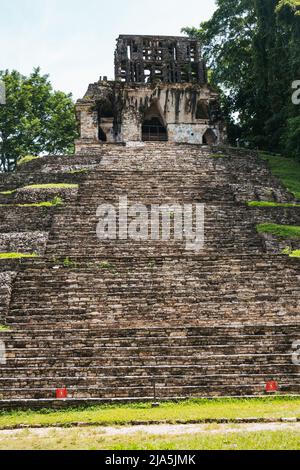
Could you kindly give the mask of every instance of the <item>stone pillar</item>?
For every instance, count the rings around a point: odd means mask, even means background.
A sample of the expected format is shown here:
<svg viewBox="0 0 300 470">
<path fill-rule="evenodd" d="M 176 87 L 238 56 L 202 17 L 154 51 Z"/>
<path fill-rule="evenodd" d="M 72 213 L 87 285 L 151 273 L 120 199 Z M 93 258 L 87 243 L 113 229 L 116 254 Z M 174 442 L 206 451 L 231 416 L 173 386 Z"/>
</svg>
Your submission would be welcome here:
<svg viewBox="0 0 300 470">
<path fill-rule="evenodd" d="M 142 138 L 142 129 L 141 118 L 133 106 L 129 106 L 122 112 L 122 124 L 121 133 L 123 142 L 141 142 Z"/>
<path fill-rule="evenodd" d="M 76 113 L 80 128 L 80 137 L 75 143 L 76 152 L 79 152 L 84 147 L 91 145 L 99 144 L 99 135 L 98 114 L 95 108 L 95 101 L 87 101 L 79 100 L 76 105 Z"/>
</svg>

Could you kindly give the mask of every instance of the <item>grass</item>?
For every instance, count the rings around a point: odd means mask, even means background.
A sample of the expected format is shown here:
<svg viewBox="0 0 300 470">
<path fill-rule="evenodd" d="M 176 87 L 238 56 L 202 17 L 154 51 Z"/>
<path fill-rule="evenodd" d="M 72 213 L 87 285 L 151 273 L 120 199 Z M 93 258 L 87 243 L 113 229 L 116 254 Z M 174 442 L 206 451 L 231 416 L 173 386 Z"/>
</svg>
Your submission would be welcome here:
<svg viewBox="0 0 300 470">
<path fill-rule="evenodd" d="M 257 227 L 258 232 L 261 233 L 268 233 L 276 236 L 282 238 L 300 238 L 300 226 L 295 226 L 281 225 L 270 223 L 266 223 L 264 224 L 259 224 Z"/>
<path fill-rule="evenodd" d="M 287 158 L 279 155 L 272 155 L 264 152 L 260 152 L 261 158 L 267 161 L 272 172 L 276 176 L 281 180 L 284 185 L 296 198 L 300 199 L 300 163 L 295 160 L 291 158 Z"/>
<path fill-rule="evenodd" d="M 14 194 L 16 190 L 8 190 L 10 191 L 6 191 L 0 192 L 0 195 L 2 195 L 6 196 Z"/>
<path fill-rule="evenodd" d="M 78 184 L 58 183 L 51 183 L 47 184 L 37 184 L 25 186 L 21 188 L 16 189 L 2 192 L 0 192 L 0 195 L 6 195 L 4 196 L 12 195 L 19 189 L 27 190 L 42 189 L 78 189 L 79 185 Z"/>
<path fill-rule="evenodd" d="M 126 435 L 108 435 L 104 429 L 94 428 L 83 429 L 79 428 L 64 430 L 50 430 L 45 434 L 39 435 L 38 431 L 28 430 L 12 433 L 8 436 L 1 436 L 0 445 L 0 450 L 129 450 L 255 450 L 300 450 L 300 432 L 291 430 L 273 431 L 256 431 L 246 432 L 238 427 L 234 430 L 221 428 L 223 432 L 218 429 L 212 430 L 208 428 L 203 432 L 197 432 L 190 434 L 169 435 L 165 433 L 160 435 L 143 432 L 137 432 Z"/>
<path fill-rule="evenodd" d="M 63 265 L 65 268 L 69 268 L 72 269 L 77 267 L 77 263 L 72 260 L 68 257 L 66 257 L 63 261 Z"/>
<path fill-rule="evenodd" d="M 262 418 L 275 419 L 296 417 L 300 418 L 300 398 L 290 397 L 268 397 L 253 399 L 217 399 L 213 400 L 201 399 L 188 400 L 180 403 L 170 402 L 163 402 L 159 408 L 152 408 L 150 403 L 143 403 L 120 405 L 104 405 L 85 408 L 61 410 L 21 411 L 0 412 L 0 429 L 21 425 L 46 427 L 56 425 L 69 426 L 77 422 L 93 425 L 122 425 L 137 422 L 143 422 L 148 423 L 157 422 L 174 424 L 179 421 L 183 423 L 213 419 Z"/>
<path fill-rule="evenodd" d="M 291 207 L 299 207 L 300 209 L 300 204 L 286 203 L 280 203 L 264 201 L 251 201 L 247 203 L 249 207 Z"/>
<path fill-rule="evenodd" d="M 53 201 L 44 201 L 39 203 L 35 203 L 15 204 L 0 204 L 0 207 L 55 207 L 59 206 L 63 204 L 63 200 L 59 197 L 57 197 L 52 200 Z"/>
<path fill-rule="evenodd" d="M 40 156 L 37 156 L 30 155 L 26 156 L 22 158 L 17 162 L 17 166 L 20 166 L 24 164 L 28 163 L 32 161 L 40 158 Z"/>
<path fill-rule="evenodd" d="M 4 260 L 11 259 L 16 259 L 31 258 L 35 258 L 39 256 L 35 253 L 31 254 L 17 253 L 12 252 L 10 253 L 0 253 L 0 260 L 6 259 Z"/>
<path fill-rule="evenodd" d="M 89 169 L 85 168 L 82 169 L 69 171 L 68 173 L 72 175 L 83 174 L 85 174 L 89 172 Z"/>
<path fill-rule="evenodd" d="M 300 250 L 292 250 L 292 249 L 288 247 L 282 251 L 282 254 L 285 254 L 293 258 L 300 258 Z"/>
<path fill-rule="evenodd" d="M 99 265 L 100 269 L 112 269 L 114 268 L 112 264 L 110 263 L 108 262 L 110 261 L 102 261 Z"/>
<path fill-rule="evenodd" d="M 4 325 L 1 325 L 0 323 L 0 332 L 10 331 L 10 328 Z"/>
<path fill-rule="evenodd" d="M 141 432 L 139 428 L 131 428 L 130 432 L 122 433 L 115 430 L 112 435 L 108 428 L 95 426 L 109 426 L 130 425 L 135 422 L 140 422 L 181 423 L 212 419 L 263 418 L 274 419 L 300 417 L 300 397 L 281 397 L 277 396 L 251 399 L 194 399 L 179 403 L 171 402 L 163 402 L 159 408 L 152 408 L 150 403 L 142 403 L 123 405 L 105 405 L 86 408 L 62 410 L 20 411 L 0 412 L 0 430 L 22 425 L 49 428 L 42 431 L 38 429 L 13 430 L 8 434 L 0 435 L 0 449 L 11 450 L 73 450 L 77 449 L 90 450 L 208 450 L 216 449 L 225 450 L 260 449 L 268 450 L 291 449 L 300 449 L 300 432 L 291 426 L 281 430 L 277 425 L 271 430 L 248 429 L 252 425 L 230 424 L 203 424 L 197 430 L 172 432 L 167 428 L 150 433 L 145 431 Z M 89 427 L 74 427 L 75 423 L 91 424 Z M 66 427 L 61 429 L 48 429 L 58 425 Z"/>
<path fill-rule="evenodd" d="M 26 190 L 43 189 L 76 189 L 80 186 L 77 184 L 57 183 L 51 183 L 47 184 L 36 184 L 23 187 L 22 189 Z"/>
<path fill-rule="evenodd" d="M 209 154 L 210 157 L 215 158 L 225 158 L 228 156 L 224 154 L 219 153 L 221 154 L 214 153 Z"/>
<path fill-rule="evenodd" d="M 116 268 L 112 264 L 107 261 L 101 261 L 103 262 L 99 264 L 99 268 L 104 270 L 109 271 L 113 274 L 117 274 L 117 272 Z"/>
<path fill-rule="evenodd" d="M 291 257 L 300 258 L 300 250 L 295 250 L 291 252 L 289 256 Z"/>
</svg>

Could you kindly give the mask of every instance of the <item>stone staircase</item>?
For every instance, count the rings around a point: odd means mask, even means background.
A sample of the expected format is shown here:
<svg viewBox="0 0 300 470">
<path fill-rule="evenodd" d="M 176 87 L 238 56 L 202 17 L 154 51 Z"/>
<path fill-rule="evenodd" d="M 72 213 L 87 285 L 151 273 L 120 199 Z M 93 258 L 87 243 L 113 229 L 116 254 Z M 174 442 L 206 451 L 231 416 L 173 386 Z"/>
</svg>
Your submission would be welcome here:
<svg viewBox="0 0 300 470">
<path fill-rule="evenodd" d="M 204 396 L 258 395 L 264 393 L 267 380 L 278 380 L 281 393 L 300 393 L 299 366 L 292 362 L 293 344 L 299 337 L 300 264 L 298 260 L 267 253 L 263 239 L 256 233 L 254 212 L 244 203 L 255 198 L 288 202 L 294 200 L 255 155 L 227 149 L 212 149 L 189 145 L 148 144 L 144 147 L 132 148 L 106 144 L 100 152 L 66 157 L 47 157 L 28 163 L 18 172 L 0 180 L 0 191 L 23 187 L 28 184 L 75 183 L 80 187 L 75 197 L 67 197 L 65 204 L 56 208 L 0 207 L 1 233 L 40 231 L 48 234 L 43 257 L 12 264 L 0 260 L 0 280 L 12 275 L 13 291 L 0 287 L 0 314 L 11 330 L 0 333 L 0 338 L 6 345 L 6 364 L 0 364 L 0 398 L 5 402 L 15 400 L 53 400 L 56 388 L 66 387 L 72 400 L 153 399 L 155 386 L 157 398 L 178 398 Z M 118 204 L 119 196 L 126 196 L 131 203 L 156 204 L 205 203 L 205 246 L 200 252 L 186 251 L 185 241 L 169 241 L 99 240 L 96 235 L 97 207 L 104 203 Z M 2 205 L 8 196 L 2 195 Z"/>
</svg>

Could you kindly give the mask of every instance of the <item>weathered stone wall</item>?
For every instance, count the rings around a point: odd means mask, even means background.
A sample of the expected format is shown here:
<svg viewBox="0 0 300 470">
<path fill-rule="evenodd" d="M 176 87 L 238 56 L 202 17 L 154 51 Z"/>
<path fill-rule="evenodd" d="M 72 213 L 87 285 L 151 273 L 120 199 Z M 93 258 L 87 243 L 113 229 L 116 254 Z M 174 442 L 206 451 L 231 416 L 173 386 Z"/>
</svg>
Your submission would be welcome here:
<svg viewBox="0 0 300 470">
<path fill-rule="evenodd" d="M 0 233 L 0 252 L 17 253 L 16 252 L 33 254 L 34 253 L 40 256 L 44 254 L 48 237 L 48 232 L 11 232 L 9 233 Z"/>
<path fill-rule="evenodd" d="M 295 225 L 300 226 L 300 207 L 251 207 L 251 211 L 255 220 L 257 224 L 270 223 L 286 225 Z"/>
<path fill-rule="evenodd" d="M 78 103 L 78 115 L 81 119 L 81 127 L 84 131 L 76 144 L 76 151 L 80 152 L 86 147 L 101 145 L 96 134 L 99 128 L 106 132 L 106 142 L 119 142 L 142 141 L 142 124 L 146 116 L 154 110 L 153 116 L 157 116 L 166 127 L 168 132 L 168 138 L 169 142 L 200 144 L 204 143 L 203 136 L 207 130 L 211 129 L 215 137 L 215 143 L 220 144 L 225 138 L 225 131 L 218 112 L 212 110 L 219 96 L 206 85 L 192 84 L 162 84 L 133 86 L 125 84 L 116 86 L 112 83 L 110 88 L 114 89 L 116 104 L 114 110 L 115 118 L 102 125 L 95 111 L 91 112 L 89 108 L 82 110 L 81 102 Z M 108 84 L 103 84 L 104 91 L 96 92 L 94 86 L 92 89 L 94 93 L 94 110 L 96 105 L 97 99 L 104 100 L 108 99 Z M 206 107 L 208 113 L 206 117 L 197 114 L 199 103 Z M 102 89 L 101 82 L 98 89 Z M 102 98 L 97 98 L 99 93 Z"/>
<path fill-rule="evenodd" d="M 5 272 L 0 272 L 0 323 L 1 325 L 5 324 L 7 314 L 11 297 L 13 282 L 17 274 L 16 272 L 12 271 L 7 271 Z"/>
</svg>

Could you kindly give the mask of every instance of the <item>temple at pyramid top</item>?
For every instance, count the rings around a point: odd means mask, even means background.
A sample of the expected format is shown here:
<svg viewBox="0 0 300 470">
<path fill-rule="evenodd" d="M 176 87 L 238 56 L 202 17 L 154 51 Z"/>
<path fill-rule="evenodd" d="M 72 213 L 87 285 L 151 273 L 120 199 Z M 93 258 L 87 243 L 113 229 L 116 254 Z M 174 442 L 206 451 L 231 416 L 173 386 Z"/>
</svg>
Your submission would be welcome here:
<svg viewBox="0 0 300 470">
<path fill-rule="evenodd" d="M 114 143 L 130 145 L 140 145 L 144 142 L 157 141 L 206 145 L 215 145 L 225 141 L 225 129 L 220 112 L 218 92 L 208 84 L 206 68 L 202 55 L 199 41 L 187 37 L 163 36 L 121 35 L 117 40 L 115 55 L 115 80 L 100 77 L 98 82 L 90 84 L 84 97 L 76 103 L 76 108 L 80 131 L 80 137 L 76 143 L 76 152 L 87 152 L 97 150 L 105 143 Z"/>
<path fill-rule="evenodd" d="M 204 62 L 202 58 L 201 46 L 199 41 L 185 37 L 155 36 L 145 36 L 121 35 L 117 41 L 117 46 L 115 54 L 115 80 L 128 83 L 151 83 L 158 80 L 164 83 L 182 83 L 186 82 L 193 83 L 206 83 L 206 74 Z"/>
</svg>

